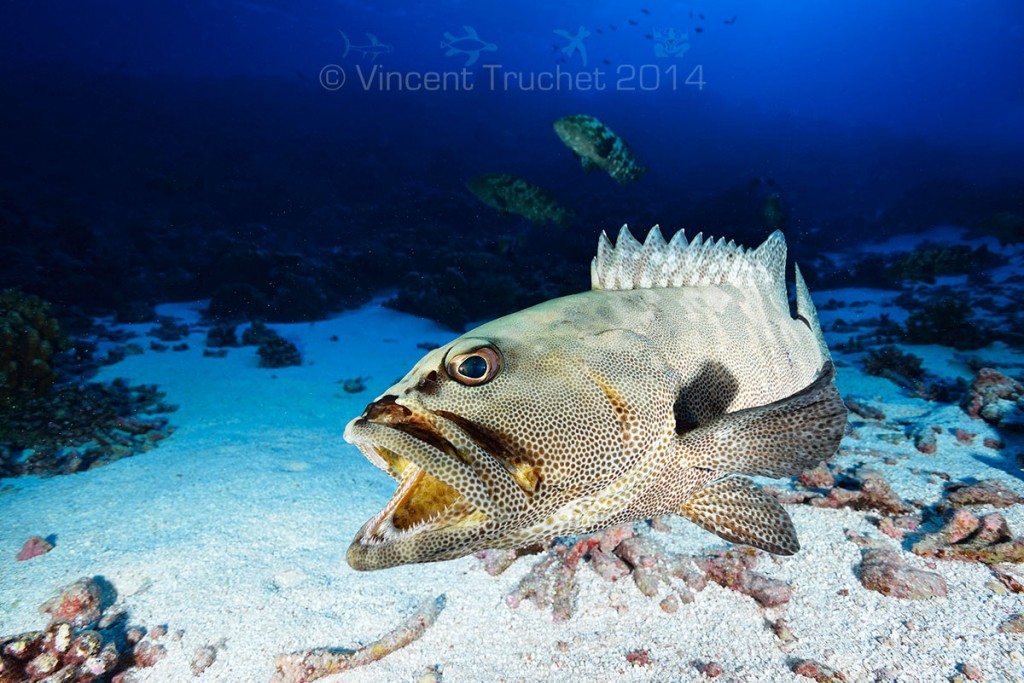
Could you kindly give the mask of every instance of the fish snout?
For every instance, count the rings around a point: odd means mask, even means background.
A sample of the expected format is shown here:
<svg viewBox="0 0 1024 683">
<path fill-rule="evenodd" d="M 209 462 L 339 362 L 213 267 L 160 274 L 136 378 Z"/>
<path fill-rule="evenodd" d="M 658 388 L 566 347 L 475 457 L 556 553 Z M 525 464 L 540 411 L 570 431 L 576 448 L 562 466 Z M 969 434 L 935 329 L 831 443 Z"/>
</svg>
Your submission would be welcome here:
<svg viewBox="0 0 1024 683">
<path fill-rule="evenodd" d="M 385 394 L 368 405 L 359 419 L 390 425 L 397 424 L 407 421 L 412 417 L 413 411 L 397 402 L 398 397 L 393 394 Z"/>
</svg>

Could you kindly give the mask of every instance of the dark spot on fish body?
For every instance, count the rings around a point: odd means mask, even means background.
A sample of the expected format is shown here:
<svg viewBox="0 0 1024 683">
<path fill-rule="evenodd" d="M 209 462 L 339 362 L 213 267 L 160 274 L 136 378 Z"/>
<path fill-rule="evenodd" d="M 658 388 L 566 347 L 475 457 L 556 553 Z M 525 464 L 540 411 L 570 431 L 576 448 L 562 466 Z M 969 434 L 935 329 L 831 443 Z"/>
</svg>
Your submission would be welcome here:
<svg viewBox="0 0 1024 683">
<path fill-rule="evenodd" d="M 739 384 L 735 377 L 722 365 L 709 361 L 704 363 L 695 377 L 681 389 L 673 405 L 673 411 L 676 423 L 675 432 L 681 435 L 708 422 L 713 419 L 725 414 L 738 392 Z"/>
<path fill-rule="evenodd" d="M 596 147 L 596 151 L 599 156 L 606 159 L 612 152 L 615 146 L 615 140 L 606 136 L 600 141 Z"/>
</svg>

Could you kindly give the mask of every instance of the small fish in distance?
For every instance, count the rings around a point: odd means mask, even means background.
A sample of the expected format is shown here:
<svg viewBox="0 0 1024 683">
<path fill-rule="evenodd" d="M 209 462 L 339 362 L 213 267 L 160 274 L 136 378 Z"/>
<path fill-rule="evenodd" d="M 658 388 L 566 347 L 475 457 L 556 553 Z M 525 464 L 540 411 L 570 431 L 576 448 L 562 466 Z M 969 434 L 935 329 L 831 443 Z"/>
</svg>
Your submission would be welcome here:
<svg viewBox="0 0 1024 683">
<path fill-rule="evenodd" d="M 538 226 L 547 222 L 553 222 L 562 227 L 567 227 L 571 219 L 569 211 L 558 204 L 555 197 L 550 191 L 516 176 L 508 174 L 483 174 L 472 179 L 465 186 L 479 200 L 505 214 L 520 215 Z"/>
<path fill-rule="evenodd" d="M 635 156 L 627 144 L 603 122 L 592 116 L 586 115 L 569 115 L 557 120 L 553 125 L 555 132 L 580 160 L 586 174 L 597 168 L 605 171 L 621 185 L 638 180 L 646 173 L 646 168 L 639 165 Z"/>
</svg>

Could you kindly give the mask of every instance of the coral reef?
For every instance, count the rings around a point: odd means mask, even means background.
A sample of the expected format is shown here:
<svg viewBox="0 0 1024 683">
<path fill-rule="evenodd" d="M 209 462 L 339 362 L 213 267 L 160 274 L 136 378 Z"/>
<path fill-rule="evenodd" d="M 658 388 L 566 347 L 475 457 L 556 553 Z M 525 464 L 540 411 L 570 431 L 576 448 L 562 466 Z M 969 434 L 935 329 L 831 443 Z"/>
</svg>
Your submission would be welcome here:
<svg viewBox="0 0 1024 683">
<path fill-rule="evenodd" d="M 962 245 L 947 246 L 924 243 L 911 252 L 897 258 L 889 265 L 888 269 L 892 276 L 899 280 L 922 281 L 928 283 L 934 283 L 937 277 L 951 275 L 967 274 L 998 266 L 1005 262 L 1005 258 L 993 253 L 985 246 L 974 248 Z"/>
<path fill-rule="evenodd" d="M 443 595 L 427 600 L 402 624 L 376 641 L 354 650 L 326 648 L 279 656 L 276 660 L 277 673 L 271 678 L 271 683 L 308 683 L 328 675 L 375 662 L 420 638 L 434 622 L 446 605 L 447 597 Z"/>
<path fill-rule="evenodd" d="M 45 681 L 55 683 L 84 683 L 94 681 L 128 681 L 133 670 L 154 665 L 165 655 L 165 647 L 155 641 L 166 632 L 166 627 L 158 626 L 148 630 L 127 624 L 126 613 L 114 603 L 113 587 L 101 580 L 85 577 L 64 588 L 61 595 L 44 604 L 40 610 L 51 615 L 51 621 L 44 630 L 4 636 L 0 634 L 0 683 L 26 683 L 34 681 Z"/>
<path fill-rule="evenodd" d="M 271 339 L 278 336 L 275 331 L 267 327 L 265 323 L 261 321 L 254 321 L 251 325 L 244 330 L 241 337 L 241 344 L 245 346 L 253 345 L 258 346 L 266 340 Z"/>
<path fill-rule="evenodd" d="M 50 305 L 38 297 L 24 294 L 16 289 L 7 289 L 0 293 L 0 410 L 14 408 L 27 401 L 44 395 L 56 382 L 58 375 L 54 367 L 56 355 L 70 344 L 62 333 L 58 321 L 50 315 Z"/>
<path fill-rule="evenodd" d="M 67 474 L 92 468 L 149 450 L 173 432 L 168 420 L 158 415 L 177 409 L 163 402 L 165 395 L 152 385 L 130 386 L 123 380 L 116 380 L 109 384 L 93 383 L 62 385 L 49 396 L 26 401 L 18 411 L 0 411 L 0 476 Z"/>
<path fill-rule="evenodd" d="M 991 342 L 994 338 L 989 325 L 980 324 L 971 314 L 971 305 L 963 300 L 949 296 L 939 298 L 925 304 L 923 309 L 912 312 L 905 324 L 905 341 L 912 344 L 940 344 L 963 350 L 980 348 Z"/>
<path fill-rule="evenodd" d="M 998 511 L 979 517 L 965 509 L 957 509 L 940 531 L 923 536 L 911 549 L 914 553 L 922 556 L 946 560 L 974 561 L 989 564 L 1024 562 L 1024 539 L 1013 536 L 1003 515 Z"/>
<path fill-rule="evenodd" d="M 775 607 L 789 602 L 792 592 L 788 584 L 754 571 L 762 551 L 742 546 L 694 557 L 673 554 L 665 550 L 650 534 L 645 524 L 617 527 L 575 540 L 557 538 L 542 552 L 542 556 L 505 600 L 510 607 L 516 608 L 525 600 L 533 600 L 538 607 L 551 610 L 554 621 L 566 621 L 574 614 L 579 591 L 577 571 L 585 563 L 605 580 L 613 583 L 630 576 L 640 592 L 650 598 L 660 598 L 660 607 L 667 613 L 677 612 L 680 604 L 693 603 L 695 592 L 702 591 L 710 581 L 747 595 L 765 607 Z M 488 551 L 478 554 L 490 574 L 499 573 L 525 552 L 507 551 Z M 621 612 L 628 608 L 613 595 L 610 605 Z"/>
<path fill-rule="evenodd" d="M 257 346 L 258 363 L 259 367 L 268 368 L 276 368 L 301 365 L 302 360 L 301 354 L 295 344 L 282 337 L 274 330 L 268 327 L 261 321 L 253 321 L 243 332 L 241 338 L 241 345 L 249 346 L 253 345 Z M 224 345 L 238 345 L 238 343 L 226 343 L 235 341 L 235 327 L 219 328 L 223 330 L 215 336 L 216 340 Z"/>
<path fill-rule="evenodd" d="M 537 562 L 506 600 L 510 607 L 516 608 L 526 599 L 532 600 L 541 608 L 551 608 L 554 621 L 565 621 L 575 612 L 578 590 L 577 569 L 584 562 L 607 581 L 615 582 L 631 574 L 640 592 L 649 597 L 657 597 L 665 588 L 669 594 L 660 604 L 667 613 L 678 609 L 678 604 L 693 602 L 693 591 L 702 590 L 706 584 L 705 577 L 688 557 L 671 555 L 648 535 L 635 532 L 644 525 L 615 527 L 577 540 L 557 539 L 550 544 L 541 560 Z M 479 553 L 490 573 L 501 573 L 521 552 Z"/>
<path fill-rule="evenodd" d="M 977 370 L 969 389 L 963 396 L 960 402 L 961 408 L 971 417 L 980 418 L 993 425 L 1017 431 L 1024 431 L 1024 384 L 994 369 L 984 367 Z"/>
<path fill-rule="evenodd" d="M 106 359 L 94 359 L 96 343 L 84 340 L 75 343 L 70 353 L 58 353 L 72 346 L 61 332 L 57 320 L 49 315 L 50 306 L 38 298 L 8 290 L 0 294 L 0 468 L 0 477 L 28 474 L 46 475 L 76 472 L 150 449 L 172 431 L 166 419 L 154 415 L 176 409 L 163 403 L 163 395 L 153 386 L 132 387 L 121 379 L 105 385 L 86 381 L 101 363 L 114 362 L 130 351 L 124 346 L 121 354 L 111 351 Z M 77 325 L 99 340 L 123 341 L 127 335 L 114 333 L 89 321 Z"/>
<path fill-rule="evenodd" d="M 946 484 L 945 500 L 950 506 L 957 507 L 972 505 L 990 505 L 997 508 L 1004 508 L 1012 505 L 1024 503 L 1024 496 L 1019 495 L 1008 487 L 1002 480 L 991 479 L 977 482 L 972 484 L 960 483 Z"/>
<path fill-rule="evenodd" d="M 184 339 L 190 332 L 190 328 L 188 324 L 178 322 L 175 318 L 168 316 L 163 316 L 157 319 L 158 325 L 150 329 L 148 334 L 165 342 L 178 342 Z"/>
<path fill-rule="evenodd" d="M 1018 213 L 1008 212 L 998 212 L 987 217 L 979 222 L 973 227 L 998 239 L 1001 245 L 1024 242 L 1024 216 Z"/>
<path fill-rule="evenodd" d="M 257 350 L 259 358 L 259 367 L 268 368 L 277 368 L 301 365 L 303 360 L 296 345 L 273 332 L 273 336 L 265 337 L 260 343 Z"/>
<path fill-rule="evenodd" d="M 546 250 L 541 251 L 552 259 L 545 263 L 530 253 L 528 243 L 513 251 L 502 253 L 480 247 L 445 253 L 443 260 L 411 263 L 407 272 L 398 282 L 398 294 L 385 305 L 401 311 L 432 319 L 453 330 L 462 330 L 469 322 L 493 318 L 562 295 L 578 291 L 577 271 L 568 268 L 566 263 Z"/>
<path fill-rule="evenodd" d="M 236 335 L 236 327 L 232 325 L 225 325 L 221 326 L 213 326 L 207 332 L 205 344 L 208 348 L 236 347 L 242 345 Z"/>
<path fill-rule="evenodd" d="M 872 510 L 888 515 L 906 515 L 915 509 L 902 500 L 891 488 L 878 471 L 865 467 L 853 468 L 836 471 L 833 466 L 826 466 L 825 474 L 830 474 L 835 484 L 829 484 L 829 478 L 820 474 L 814 474 L 820 470 L 810 470 L 802 474 L 800 480 L 803 485 L 819 489 L 826 489 L 826 493 L 806 491 L 776 494 L 781 503 L 801 503 L 823 508 L 849 508 L 857 510 Z"/>
<path fill-rule="evenodd" d="M 866 374 L 887 378 L 903 388 L 913 390 L 920 386 L 924 379 L 925 373 L 922 367 L 922 359 L 912 354 L 903 352 L 895 346 L 886 346 L 876 349 L 872 349 L 864 360 L 864 367 Z"/>
</svg>

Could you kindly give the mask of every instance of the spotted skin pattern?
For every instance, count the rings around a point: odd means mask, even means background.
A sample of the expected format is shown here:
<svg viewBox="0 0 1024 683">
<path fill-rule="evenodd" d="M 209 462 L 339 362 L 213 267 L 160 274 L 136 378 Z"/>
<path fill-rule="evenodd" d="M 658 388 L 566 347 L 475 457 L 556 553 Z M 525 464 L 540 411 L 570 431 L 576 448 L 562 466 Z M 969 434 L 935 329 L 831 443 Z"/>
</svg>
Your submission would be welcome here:
<svg viewBox="0 0 1024 683">
<path fill-rule="evenodd" d="M 637 181 L 646 173 L 646 169 L 638 163 L 634 154 L 627 144 L 605 124 L 594 117 L 586 115 L 569 115 L 555 121 L 553 127 L 558 136 L 566 146 L 570 148 L 579 159 L 585 171 L 589 173 L 594 168 L 602 169 L 621 185 Z"/>
<path fill-rule="evenodd" d="M 785 555 L 800 549 L 793 524 L 779 504 L 742 475 L 786 478 L 829 458 L 835 453 L 846 424 L 846 409 L 833 383 L 834 371 L 807 289 L 797 269 L 797 317 L 792 317 L 785 291 L 786 241 L 778 231 L 756 250 L 679 235 L 667 244 L 656 226 L 641 245 L 624 227 L 615 245 L 603 235 L 592 268 L 592 290 L 547 302 L 485 324 L 431 352 L 347 426 L 344 437 L 400 484 L 394 498 L 359 530 L 347 553 L 350 566 L 362 570 L 457 558 L 481 549 L 521 547 L 569 533 L 586 533 L 617 524 L 675 512 L 724 538 Z"/>
<path fill-rule="evenodd" d="M 466 184 L 467 189 L 482 202 L 504 213 L 520 215 L 538 226 L 551 221 L 562 227 L 566 227 L 570 221 L 569 211 L 559 205 L 554 195 L 549 191 L 518 177 L 507 174 L 484 174 L 474 178 Z"/>
</svg>

